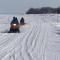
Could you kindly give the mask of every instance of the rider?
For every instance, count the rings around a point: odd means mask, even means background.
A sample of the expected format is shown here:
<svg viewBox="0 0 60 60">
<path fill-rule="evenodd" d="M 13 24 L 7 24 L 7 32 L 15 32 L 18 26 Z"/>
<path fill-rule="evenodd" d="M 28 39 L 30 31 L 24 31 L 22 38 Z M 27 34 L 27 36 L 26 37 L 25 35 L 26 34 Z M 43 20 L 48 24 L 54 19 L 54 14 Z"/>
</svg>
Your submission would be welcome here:
<svg viewBox="0 0 60 60">
<path fill-rule="evenodd" d="M 25 23 L 24 22 L 24 18 L 22 17 L 20 21 L 20 24 L 24 25 Z"/>
<path fill-rule="evenodd" d="M 19 27 L 19 23 L 17 17 L 13 17 L 13 19 L 11 23 L 10 22 L 11 25 L 9 33 L 12 32 L 12 33 L 15 32 L 20 32 Z M 19 28 L 13 29 L 14 28 L 12 24 L 16 24 L 16 28 L 17 27 Z"/>
<path fill-rule="evenodd" d="M 13 19 L 11 23 L 12 24 L 17 23 L 15 24 L 19 24 L 17 17 L 13 17 Z"/>
</svg>

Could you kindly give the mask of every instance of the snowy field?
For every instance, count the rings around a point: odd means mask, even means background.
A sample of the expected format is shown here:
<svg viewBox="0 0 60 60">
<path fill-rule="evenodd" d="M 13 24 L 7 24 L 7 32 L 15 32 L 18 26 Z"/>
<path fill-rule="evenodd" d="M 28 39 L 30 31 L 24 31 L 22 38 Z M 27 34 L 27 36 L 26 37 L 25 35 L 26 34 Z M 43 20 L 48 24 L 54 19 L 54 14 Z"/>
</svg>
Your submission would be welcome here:
<svg viewBox="0 0 60 60">
<path fill-rule="evenodd" d="M 54 14 L 43 14 L 41 15 L 0 15 L 0 33 L 1 31 L 0 36 L 0 60 L 60 60 L 60 15 Z M 12 19 L 13 16 L 16 16 L 20 22 L 21 17 L 23 16 L 25 20 L 25 23 L 28 23 L 24 26 L 20 27 L 20 33 L 9 33 L 11 34 L 7 33 L 5 33 L 3 32 L 9 31 L 10 23 Z"/>
</svg>

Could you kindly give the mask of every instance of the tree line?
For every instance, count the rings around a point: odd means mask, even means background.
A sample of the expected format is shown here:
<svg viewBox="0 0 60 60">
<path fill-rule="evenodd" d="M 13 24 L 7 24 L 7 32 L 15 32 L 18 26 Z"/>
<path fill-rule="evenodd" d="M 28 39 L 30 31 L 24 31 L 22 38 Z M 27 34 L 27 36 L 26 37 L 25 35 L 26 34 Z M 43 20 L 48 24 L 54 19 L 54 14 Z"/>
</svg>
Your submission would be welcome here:
<svg viewBox="0 0 60 60">
<path fill-rule="evenodd" d="M 31 8 L 25 13 L 28 14 L 60 14 L 60 7 L 56 8 L 47 7 L 44 7 L 40 8 Z"/>
</svg>

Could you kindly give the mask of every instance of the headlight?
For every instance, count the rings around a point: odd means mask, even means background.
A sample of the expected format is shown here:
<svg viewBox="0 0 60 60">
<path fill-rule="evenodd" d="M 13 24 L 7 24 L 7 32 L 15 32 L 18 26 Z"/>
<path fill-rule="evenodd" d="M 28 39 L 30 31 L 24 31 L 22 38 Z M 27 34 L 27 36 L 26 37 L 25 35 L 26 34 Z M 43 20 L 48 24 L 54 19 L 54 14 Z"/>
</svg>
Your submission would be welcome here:
<svg viewBox="0 0 60 60">
<path fill-rule="evenodd" d="M 16 24 L 14 24 L 12 25 L 16 26 Z"/>
</svg>

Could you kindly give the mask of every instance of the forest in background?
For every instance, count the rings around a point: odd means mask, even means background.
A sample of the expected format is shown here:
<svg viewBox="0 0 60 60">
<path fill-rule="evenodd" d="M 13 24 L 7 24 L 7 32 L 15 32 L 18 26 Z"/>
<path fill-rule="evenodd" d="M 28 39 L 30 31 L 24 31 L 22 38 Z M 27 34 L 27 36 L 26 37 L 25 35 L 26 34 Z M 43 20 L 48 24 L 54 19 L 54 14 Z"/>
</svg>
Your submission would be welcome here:
<svg viewBox="0 0 60 60">
<path fill-rule="evenodd" d="M 40 8 L 31 8 L 25 13 L 28 14 L 60 14 L 60 7 L 56 8 L 47 7 L 44 7 Z"/>
</svg>

